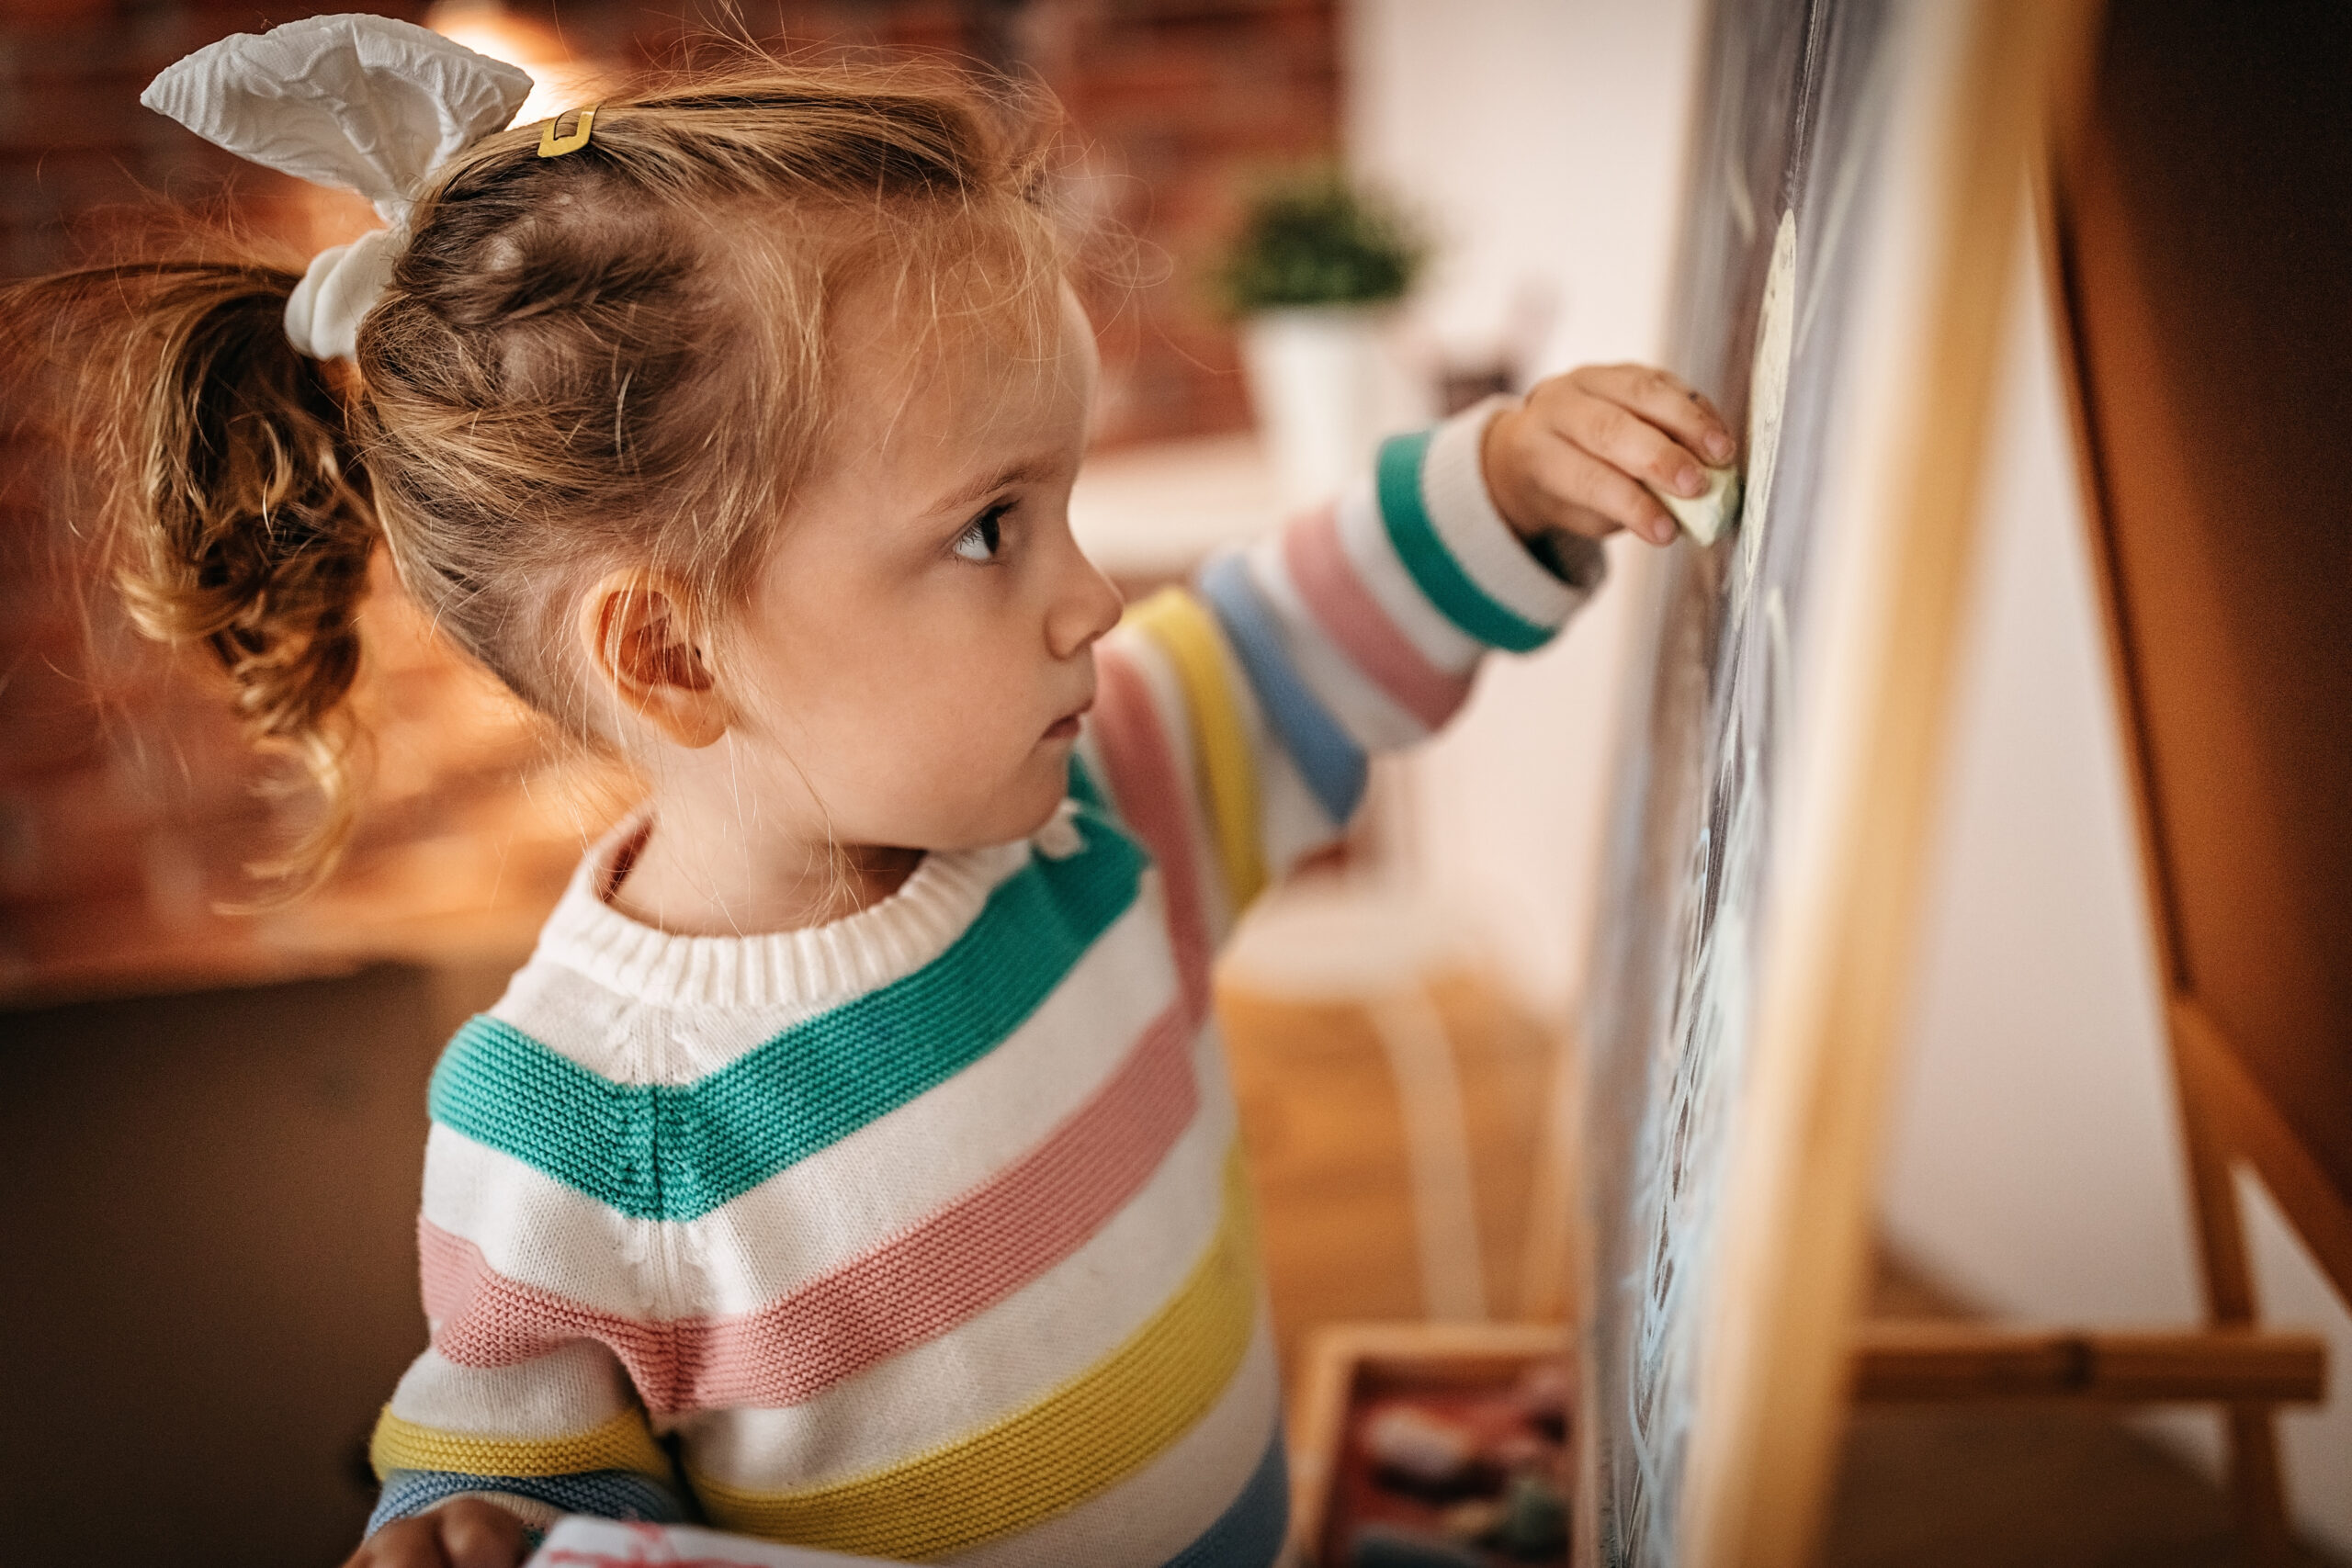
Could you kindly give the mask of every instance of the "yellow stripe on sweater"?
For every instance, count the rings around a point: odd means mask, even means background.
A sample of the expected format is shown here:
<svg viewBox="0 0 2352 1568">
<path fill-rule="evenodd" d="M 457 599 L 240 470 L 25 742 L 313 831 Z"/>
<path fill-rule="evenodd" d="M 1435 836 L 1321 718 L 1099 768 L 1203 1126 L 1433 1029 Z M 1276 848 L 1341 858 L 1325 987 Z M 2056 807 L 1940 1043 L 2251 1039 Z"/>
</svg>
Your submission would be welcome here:
<svg viewBox="0 0 2352 1568">
<path fill-rule="evenodd" d="M 371 1461 L 379 1480 L 396 1470 L 430 1470 L 486 1476 L 547 1476 L 602 1470 L 630 1470 L 670 1482 L 673 1472 L 666 1454 L 654 1443 L 640 1411 L 627 1409 L 589 1431 L 546 1438 L 506 1438 L 456 1432 L 424 1426 L 396 1416 L 388 1406 L 379 1419 L 370 1448 Z"/>
<path fill-rule="evenodd" d="M 1237 918 L 1264 886 L 1266 878 L 1260 841 L 1258 789 L 1252 749 L 1229 683 L 1231 666 L 1208 612 L 1187 592 L 1168 588 L 1130 610 L 1127 617 L 1164 650 L 1175 667 L 1192 715 L 1201 783 L 1210 806 L 1230 908 Z"/>
<path fill-rule="evenodd" d="M 732 1488 L 697 1475 L 690 1479 L 709 1519 L 722 1528 L 803 1545 L 907 1561 L 932 1559 L 1023 1530 L 1095 1495 L 1148 1462 L 1205 1416 L 1234 1378 L 1249 1345 L 1257 1315 L 1256 1225 L 1238 1142 L 1227 1158 L 1220 1228 L 1183 1285 L 1139 1330 L 1105 1358 L 1039 1401 L 950 1445 L 881 1471 L 811 1488 L 773 1494 Z"/>
</svg>

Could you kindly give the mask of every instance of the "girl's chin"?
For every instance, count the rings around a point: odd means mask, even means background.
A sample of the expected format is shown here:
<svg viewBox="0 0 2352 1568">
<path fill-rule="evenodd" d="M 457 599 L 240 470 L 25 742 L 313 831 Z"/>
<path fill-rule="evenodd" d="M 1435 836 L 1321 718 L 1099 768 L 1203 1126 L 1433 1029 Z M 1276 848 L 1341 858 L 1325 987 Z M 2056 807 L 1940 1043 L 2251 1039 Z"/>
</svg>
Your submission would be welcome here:
<svg viewBox="0 0 2352 1568">
<path fill-rule="evenodd" d="M 1069 762 L 1071 747 L 1067 743 L 1042 743 L 987 814 L 987 829 L 975 838 L 978 842 L 1010 842 L 1031 836 L 1051 819 L 1068 794 Z"/>
</svg>

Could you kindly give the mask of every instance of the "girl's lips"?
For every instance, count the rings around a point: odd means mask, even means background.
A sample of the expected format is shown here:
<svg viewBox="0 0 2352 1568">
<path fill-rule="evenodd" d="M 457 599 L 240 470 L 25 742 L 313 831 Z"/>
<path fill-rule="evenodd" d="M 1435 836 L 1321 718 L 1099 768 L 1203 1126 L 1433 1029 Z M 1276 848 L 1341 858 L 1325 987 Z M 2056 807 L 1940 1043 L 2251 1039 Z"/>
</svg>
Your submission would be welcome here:
<svg viewBox="0 0 2352 1568">
<path fill-rule="evenodd" d="M 1082 716 L 1093 705 L 1091 696 L 1086 703 L 1057 721 L 1044 732 L 1044 739 L 1054 740 L 1073 740 L 1080 735 Z"/>
</svg>

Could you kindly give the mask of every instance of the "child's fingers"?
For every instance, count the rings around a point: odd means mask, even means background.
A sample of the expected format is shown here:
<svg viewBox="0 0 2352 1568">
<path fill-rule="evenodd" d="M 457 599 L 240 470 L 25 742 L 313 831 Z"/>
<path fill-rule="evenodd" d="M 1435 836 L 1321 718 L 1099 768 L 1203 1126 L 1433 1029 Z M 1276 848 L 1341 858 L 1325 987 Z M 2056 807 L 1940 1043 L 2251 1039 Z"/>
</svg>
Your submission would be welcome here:
<svg viewBox="0 0 2352 1568">
<path fill-rule="evenodd" d="M 515 1568 L 526 1554 L 524 1529 L 518 1519 L 505 1510 L 476 1499 L 458 1499 L 442 1508 L 441 1546 L 451 1568 Z"/>
<path fill-rule="evenodd" d="M 1594 537 L 1623 525 L 1660 545 L 1672 543 L 1676 525 L 1657 498 L 1632 479 L 1620 467 L 1569 441 L 1548 441 L 1531 457 L 1545 525 Z"/>
<path fill-rule="evenodd" d="M 447 1560 L 441 1549 L 435 1521 L 428 1517 L 405 1519 L 388 1524 L 368 1539 L 347 1562 L 344 1568 L 447 1568 Z"/>
<path fill-rule="evenodd" d="M 1669 372 L 1636 364 L 1594 367 L 1577 374 L 1582 388 L 1634 412 L 1701 461 L 1718 466 L 1730 462 L 1737 447 L 1727 423 L 1703 396 Z"/>
<path fill-rule="evenodd" d="M 1578 447 L 1626 475 L 1678 495 L 1695 496 L 1703 492 L 1706 481 L 1702 466 L 1690 452 L 1628 408 L 1602 397 L 1576 399 L 1562 410 L 1560 432 Z"/>
<path fill-rule="evenodd" d="M 480 1498 L 459 1496 L 424 1514 L 389 1524 L 371 1536 L 350 1560 L 345 1568 L 514 1568 L 528 1553 L 522 1522 L 507 1511 Z"/>
</svg>

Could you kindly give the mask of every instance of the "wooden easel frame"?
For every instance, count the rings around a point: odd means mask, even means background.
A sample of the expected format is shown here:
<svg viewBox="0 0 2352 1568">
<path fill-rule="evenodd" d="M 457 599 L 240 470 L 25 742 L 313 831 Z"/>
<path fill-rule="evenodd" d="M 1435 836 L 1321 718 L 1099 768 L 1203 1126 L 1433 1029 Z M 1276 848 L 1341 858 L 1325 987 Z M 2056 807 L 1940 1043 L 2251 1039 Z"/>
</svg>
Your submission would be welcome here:
<svg viewBox="0 0 2352 1568">
<path fill-rule="evenodd" d="M 1935 103 L 1910 107 L 1891 129 L 1933 182 L 1888 265 L 1919 269 L 1917 288 L 1857 333 L 1900 333 L 1879 346 L 1913 368 L 1885 406 L 1861 409 L 1848 433 L 1849 505 L 1880 521 L 1845 551 L 1848 580 L 1820 589 L 1825 604 L 1847 604 L 1847 622 L 1816 626 L 1818 757 L 1808 775 L 1813 839 L 1799 830 L 1777 852 L 1790 868 L 1770 912 L 1780 950 L 1758 982 L 1744 1124 L 1716 1222 L 1724 1239 L 1679 1507 L 1679 1549 L 1692 1568 L 1801 1568 L 1817 1546 L 1855 1373 L 1872 1246 L 1872 1192 L 1926 877 L 1998 359 L 1997 322 L 2013 283 L 2018 186 L 2067 11 L 2042 0 L 1962 0 L 1914 10 L 1912 49 L 1953 51 Z M 2014 1334 L 1904 1344 L 1908 1363 L 1939 1365 L 1947 1380 L 1984 1393 L 2022 1352 Z"/>
<path fill-rule="evenodd" d="M 2261 1332 L 2232 1168 L 2250 1164 L 2273 1189 L 2335 1279 L 2352 1279 L 2351 1212 L 2231 1049 L 2188 985 L 2156 831 L 2153 778 L 2115 555 L 2113 525 L 2087 401 L 2088 376 L 2072 292 L 2075 276 L 2065 247 L 2064 166 L 2089 115 L 2102 3 L 2076 0 L 2052 27 L 2047 44 L 2047 95 L 2029 163 L 2044 277 L 2052 291 L 2086 523 L 2128 753 L 2149 908 L 2166 984 L 2164 1014 L 2176 1084 L 2206 1304 L 2203 1328 L 2150 1332 L 2095 1332 L 1875 1321 L 1861 1324 L 1855 1338 L 1853 1397 L 1870 1401 L 2045 1400 L 2221 1404 L 2228 1420 L 2231 1488 L 2238 1523 L 2256 1562 L 2291 1562 L 2294 1538 L 2285 1501 L 2275 1421 L 2277 1404 L 2322 1399 L 2326 1382 L 2325 1346 L 2315 1334 Z"/>
<path fill-rule="evenodd" d="M 2139 712 L 2107 500 L 2086 399 L 2087 371 L 2076 329 L 2062 216 L 2064 156 L 2084 131 L 2093 90 L 2102 0 L 2077 0 L 2046 26 L 2046 94 L 2029 162 L 2044 276 L 2052 291 L 2087 526 L 2128 750 L 2148 900 L 2167 984 L 2165 1010 L 2207 1306 L 2204 1328 L 2150 1332 L 2092 1332 L 1877 1321 L 1861 1324 L 1855 1337 L 1853 1397 L 1871 1401 L 2045 1400 L 2221 1404 L 2228 1420 L 2232 1499 L 2254 1562 L 2291 1562 L 2293 1535 L 2283 1491 L 2275 1421 L 2277 1404 L 2322 1399 L 2327 1372 L 2324 1344 L 2314 1334 L 2259 1332 L 2248 1257 L 2231 1169 L 2238 1160 L 2252 1165 L 2283 1199 L 2335 1277 L 2352 1279 L 2352 1216 L 2188 989 L 2155 834 L 2152 773 Z"/>
<path fill-rule="evenodd" d="M 2185 1332 L 2089 1334 L 1982 1327 L 1969 1323 L 1864 1323 L 1853 1351 L 1850 1373 L 1855 1399 L 1894 1402 L 2052 1400 L 2086 1403 L 2307 1398 L 2323 1373 L 2324 1351 L 2310 1336 Z M 1306 1562 L 1336 1568 L 1322 1551 L 1351 1403 L 1365 1393 L 1414 1388 L 1508 1386 L 1529 1363 L 1571 1354 L 1574 1337 L 1562 1323 L 1340 1323 L 1317 1328 L 1304 1345 L 1292 1419 L 1293 1537 Z"/>
<path fill-rule="evenodd" d="M 2163 1011 L 2179 1114 L 2208 1327 L 2202 1342 L 2214 1349 L 2259 1342 L 2302 1348 L 2307 1375 L 2292 1388 L 2229 1379 L 2199 1398 L 2225 1406 L 2232 1503 L 2254 1562 L 2268 1564 L 2292 1561 L 2293 1536 L 2278 1444 L 2275 1403 L 2323 1398 L 2325 1381 L 2324 1349 L 2314 1336 L 2256 1334 L 2257 1303 L 2233 1169 L 2242 1162 L 2259 1175 L 2338 1287 L 2352 1290 L 2352 1210 L 2250 1073 L 2192 987 L 2161 831 L 2143 674 L 2134 656 L 2105 451 L 2092 407 L 2095 378 L 2083 324 L 2080 271 L 2073 245 L 2068 173 L 2084 169 L 2098 85 L 2102 0 L 2077 0 L 2031 174 L 2041 257 L 2062 368 L 2086 525 L 2132 797 L 2144 891 L 2165 994 Z"/>
<path fill-rule="evenodd" d="M 2257 1332 L 2227 1168 L 2232 1154 L 2292 1169 L 2294 1146 L 2227 1114 L 2226 1051 L 2202 1049 L 2192 1004 L 2176 995 L 2170 1012 L 2212 1311 L 2201 1328 L 2132 1333 L 1861 1322 L 1871 1208 L 1891 1061 L 1912 956 L 1962 605 L 1962 592 L 1998 358 L 1996 321 L 2012 277 L 2022 169 L 2047 188 L 2050 146 L 2082 106 L 2101 10 L 2095 0 L 1960 0 L 1933 13 L 1954 68 L 1933 130 L 1938 193 L 1923 214 L 1937 239 L 1910 260 L 1928 270 L 1898 331 L 1911 334 L 1917 378 L 1894 408 L 1848 434 L 1864 452 L 1854 480 L 1866 506 L 1893 522 L 1847 603 L 1860 606 L 1820 703 L 1836 716 L 1834 743 L 1810 781 L 1824 829 L 1789 859 L 1800 873 L 1774 917 L 1786 957 L 1759 989 L 1742 1142 L 1724 1190 L 1724 1250 L 1679 1506 L 1680 1558 L 1697 1568 L 1799 1568 L 1816 1544 L 1849 1399 L 2215 1403 L 2231 1412 L 2242 1515 L 2257 1554 L 2277 1562 L 2289 1548 L 2269 1411 L 2276 1404 L 2321 1396 L 2325 1352 L 2315 1336 Z"/>
</svg>

